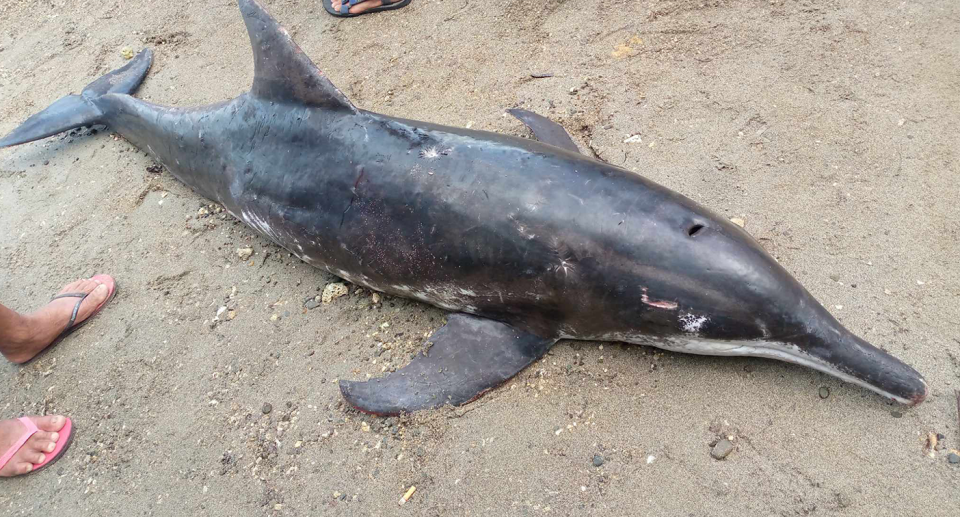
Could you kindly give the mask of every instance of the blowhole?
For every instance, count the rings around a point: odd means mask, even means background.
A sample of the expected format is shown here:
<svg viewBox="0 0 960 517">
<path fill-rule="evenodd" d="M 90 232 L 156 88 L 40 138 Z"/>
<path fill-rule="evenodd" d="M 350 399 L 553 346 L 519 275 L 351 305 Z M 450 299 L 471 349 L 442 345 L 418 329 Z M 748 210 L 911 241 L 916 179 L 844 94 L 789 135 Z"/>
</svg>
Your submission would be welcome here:
<svg viewBox="0 0 960 517">
<path fill-rule="evenodd" d="M 687 234 L 692 237 L 694 236 L 704 228 L 704 225 L 700 224 L 695 224 L 689 228 Z"/>
</svg>

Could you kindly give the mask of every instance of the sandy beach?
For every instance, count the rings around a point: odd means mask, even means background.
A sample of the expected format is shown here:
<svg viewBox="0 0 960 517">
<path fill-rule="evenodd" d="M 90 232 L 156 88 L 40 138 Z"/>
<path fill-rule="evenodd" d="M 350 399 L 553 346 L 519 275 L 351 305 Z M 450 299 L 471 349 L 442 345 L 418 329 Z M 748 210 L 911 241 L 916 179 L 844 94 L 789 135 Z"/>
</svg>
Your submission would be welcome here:
<svg viewBox="0 0 960 517">
<path fill-rule="evenodd" d="M 472 404 L 392 418 L 369 417 L 344 406 L 337 382 L 373 377 L 405 364 L 422 339 L 444 322 L 445 311 L 349 285 L 350 293 L 327 304 L 308 303 L 328 285 L 341 280 L 301 262 L 193 192 L 108 128 L 81 129 L 0 152 L 0 302 L 20 311 L 33 310 L 74 279 L 109 272 L 121 286 L 116 299 L 90 324 L 27 366 L 0 363 L 0 418 L 50 413 L 71 415 L 78 431 L 70 452 L 44 473 L 0 481 L 0 515 L 531 516 L 539 515 L 668 516 L 956 516 L 960 505 L 960 466 L 946 459 L 960 444 L 956 389 L 960 391 L 960 186 L 960 6 L 957 2 L 649 1 L 525 0 L 495 4 L 473 0 L 418 0 L 398 11 L 344 20 L 327 15 L 318 1 L 268 0 L 263 3 L 329 78 L 359 107 L 389 115 L 528 137 L 530 131 L 503 110 L 523 106 L 563 124 L 584 152 L 647 177 L 743 224 L 758 241 L 849 329 L 915 367 L 928 381 L 931 395 L 921 406 L 905 407 L 811 369 L 766 360 L 701 357 L 618 343 L 560 341 L 547 356 Z M 154 65 L 136 96 L 155 103 L 184 107 L 220 102 L 248 89 L 254 72 L 249 42 L 235 2 L 7 0 L 0 7 L 0 135 L 9 132 L 29 116 L 125 62 L 123 50 L 155 49 Z M 717 441 L 730 440 L 734 449 L 721 461 L 710 456 Z"/>
</svg>

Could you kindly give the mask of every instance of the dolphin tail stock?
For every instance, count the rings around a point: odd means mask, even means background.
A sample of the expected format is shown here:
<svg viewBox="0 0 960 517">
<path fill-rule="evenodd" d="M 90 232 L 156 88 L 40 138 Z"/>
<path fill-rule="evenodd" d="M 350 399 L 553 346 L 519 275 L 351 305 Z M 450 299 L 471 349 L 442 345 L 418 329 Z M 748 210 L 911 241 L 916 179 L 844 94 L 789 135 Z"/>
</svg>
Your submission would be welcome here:
<svg viewBox="0 0 960 517">
<path fill-rule="evenodd" d="M 501 322 L 460 313 L 448 316 L 448 323 L 426 340 L 426 348 L 422 354 L 417 354 L 410 364 L 384 377 L 362 382 L 342 380 L 339 385 L 343 396 L 348 403 L 363 412 L 384 416 L 439 407 L 448 404 L 457 406 L 470 402 L 489 390 L 501 384 L 544 355 L 558 339 L 542 337 L 521 331 Z"/>
<path fill-rule="evenodd" d="M 0 140 L 0 149 L 41 139 L 72 129 L 104 122 L 104 114 L 95 100 L 107 94 L 132 94 L 142 82 L 151 66 L 153 54 L 150 49 L 145 49 L 122 67 L 108 73 L 86 86 L 79 95 L 68 95 L 58 100 L 44 110 L 30 117 L 22 124 Z"/>
</svg>

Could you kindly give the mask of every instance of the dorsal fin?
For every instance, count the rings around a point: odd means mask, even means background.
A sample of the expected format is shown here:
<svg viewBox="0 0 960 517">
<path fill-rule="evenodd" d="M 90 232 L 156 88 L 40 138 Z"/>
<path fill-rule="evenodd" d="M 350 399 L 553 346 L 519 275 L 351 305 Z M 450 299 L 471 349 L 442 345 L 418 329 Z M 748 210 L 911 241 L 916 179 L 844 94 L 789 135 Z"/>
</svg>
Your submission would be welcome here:
<svg viewBox="0 0 960 517">
<path fill-rule="evenodd" d="M 564 149 L 577 153 L 581 153 L 576 144 L 563 127 L 557 123 L 547 118 L 530 111 L 521 109 L 508 109 L 507 112 L 519 119 L 522 122 L 533 132 L 537 140 Z"/>
<path fill-rule="evenodd" d="M 278 102 L 356 111 L 355 107 L 325 76 L 290 37 L 289 33 L 254 0 L 239 0 L 239 6 L 246 25 L 253 49 L 255 65 L 255 75 L 251 92 L 258 97 Z"/>
</svg>

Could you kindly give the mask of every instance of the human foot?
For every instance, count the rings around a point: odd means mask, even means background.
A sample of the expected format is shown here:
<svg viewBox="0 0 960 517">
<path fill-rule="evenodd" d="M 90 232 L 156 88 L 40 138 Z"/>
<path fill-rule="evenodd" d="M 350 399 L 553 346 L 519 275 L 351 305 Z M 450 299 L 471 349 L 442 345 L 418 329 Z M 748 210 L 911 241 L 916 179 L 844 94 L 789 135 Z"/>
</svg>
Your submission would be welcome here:
<svg viewBox="0 0 960 517">
<path fill-rule="evenodd" d="M 354 3 L 354 5 L 350 5 L 350 0 L 324 0 L 324 4 L 329 3 L 329 8 L 327 10 L 333 14 L 342 16 L 347 15 L 357 15 L 376 10 L 384 10 L 403 7 L 408 4 L 411 0 L 366 0 Z M 345 13 L 344 6 L 350 7 Z"/>
<path fill-rule="evenodd" d="M 383 5 L 383 0 L 367 0 L 350 7 L 348 12 L 351 14 L 361 14 L 372 8 Z M 349 5 L 349 0 L 331 0 L 331 5 L 335 11 L 340 12 L 342 9 L 342 5 L 346 4 Z"/>
<path fill-rule="evenodd" d="M 66 447 L 69 442 L 70 429 L 65 429 L 68 419 L 60 415 L 26 417 L 38 430 L 27 438 L 23 443 L 18 444 L 29 431 L 29 426 L 19 419 L 13 419 L 0 421 L 0 477 L 12 477 L 25 474 L 49 464 L 48 459 L 52 462 Z M 58 441 L 62 443 L 58 449 Z"/>
<path fill-rule="evenodd" d="M 114 279 L 106 275 L 98 275 L 90 279 L 79 280 L 65 286 L 57 296 L 69 293 L 81 293 L 76 296 L 61 297 L 53 299 L 44 307 L 33 313 L 20 316 L 19 324 L 7 335 L 0 336 L 0 352 L 10 361 L 16 363 L 27 362 L 53 343 L 69 329 L 75 329 L 84 323 L 106 303 L 115 291 Z M 75 309 L 76 314 L 71 327 L 70 323 Z"/>
</svg>

